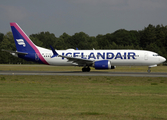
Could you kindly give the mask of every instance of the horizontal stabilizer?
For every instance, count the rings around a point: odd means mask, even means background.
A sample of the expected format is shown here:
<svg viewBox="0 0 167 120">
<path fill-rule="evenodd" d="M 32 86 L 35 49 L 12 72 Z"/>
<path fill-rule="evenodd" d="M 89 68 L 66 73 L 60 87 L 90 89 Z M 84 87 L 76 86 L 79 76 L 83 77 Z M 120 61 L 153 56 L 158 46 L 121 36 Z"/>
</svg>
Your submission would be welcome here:
<svg viewBox="0 0 167 120">
<path fill-rule="evenodd" d="M 12 54 L 13 53 L 20 55 L 27 55 L 29 53 L 15 51 L 6 50 L 2 49 L 2 51 L 8 52 Z"/>
</svg>

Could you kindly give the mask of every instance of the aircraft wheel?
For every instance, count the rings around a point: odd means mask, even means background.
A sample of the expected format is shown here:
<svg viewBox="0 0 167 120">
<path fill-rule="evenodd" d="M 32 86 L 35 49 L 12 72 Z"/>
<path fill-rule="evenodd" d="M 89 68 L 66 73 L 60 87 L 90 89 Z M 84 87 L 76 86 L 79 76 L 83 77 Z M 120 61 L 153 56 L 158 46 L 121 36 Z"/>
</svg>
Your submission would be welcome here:
<svg viewBox="0 0 167 120">
<path fill-rule="evenodd" d="M 87 69 L 86 68 L 82 68 L 82 72 L 87 72 Z"/>
<path fill-rule="evenodd" d="M 147 70 L 148 73 L 151 73 L 151 70 Z"/>
<path fill-rule="evenodd" d="M 151 72 L 150 67 L 149 67 L 147 71 L 149 74 Z"/>
<path fill-rule="evenodd" d="M 87 68 L 82 68 L 82 72 L 90 72 L 90 68 L 89 67 Z"/>
<path fill-rule="evenodd" d="M 90 72 L 91 69 L 88 67 L 87 70 L 87 72 Z"/>
</svg>

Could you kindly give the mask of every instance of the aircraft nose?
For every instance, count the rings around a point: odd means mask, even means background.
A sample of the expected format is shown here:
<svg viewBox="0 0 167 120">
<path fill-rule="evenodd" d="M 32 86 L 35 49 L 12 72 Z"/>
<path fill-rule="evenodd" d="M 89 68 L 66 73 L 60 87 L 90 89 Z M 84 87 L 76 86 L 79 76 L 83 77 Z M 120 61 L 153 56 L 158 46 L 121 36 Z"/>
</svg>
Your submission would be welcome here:
<svg viewBox="0 0 167 120">
<path fill-rule="evenodd" d="M 160 57 L 160 61 L 163 62 L 167 61 L 166 60 L 164 57 Z"/>
</svg>

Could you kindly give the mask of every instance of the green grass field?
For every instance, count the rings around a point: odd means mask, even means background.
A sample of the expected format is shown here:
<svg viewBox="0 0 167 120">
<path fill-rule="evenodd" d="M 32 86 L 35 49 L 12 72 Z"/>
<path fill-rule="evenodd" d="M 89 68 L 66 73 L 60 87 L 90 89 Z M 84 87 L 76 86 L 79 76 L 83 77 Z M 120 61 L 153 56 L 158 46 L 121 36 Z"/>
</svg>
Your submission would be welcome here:
<svg viewBox="0 0 167 120">
<path fill-rule="evenodd" d="M 167 119 L 167 82 L 166 78 L 158 78 L 136 77 L 104 77 L 94 76 L 90 77 L 78 76 L 10 76 L 0 75 L 0 119 L 7 120 L 14 120 L 23 119 L 28 120 L 32 119 L 37 120 L 42 119 L 50 120 L 67 119 L 71 120 L 72 119 L 83 119 L 90 120 L 94 119 L 133 120 L 163 120 Z"/>
<path fill-rule="evenodd" d="M 167 120 L 167 78 L 159 77 L 161 78 L 145 77 L 122 77 L 88 76 L 19 76 L 13 75 L 9 76 L 5 75 L 0 75 L 0 120 L 31 120 L 29 119 L 38 120 L 81 120 L 103 120 L 107 119 L 118 120 Z M 11 66 L 1 65 L 0 70 L 27 70 L 60 71 L 67 70 L 77 71 L 81 69 L 78 67 L 61 67 L 41 66 L 35 65 L 31 66 L 27 65 Z M 120 67 L 115 71 L 137 71 L 142 72 L 146 67 Z M 157 71 L 166 72 L 166 67 L 160 66 L 154 68 L 155 72 Z"/>
</svg>

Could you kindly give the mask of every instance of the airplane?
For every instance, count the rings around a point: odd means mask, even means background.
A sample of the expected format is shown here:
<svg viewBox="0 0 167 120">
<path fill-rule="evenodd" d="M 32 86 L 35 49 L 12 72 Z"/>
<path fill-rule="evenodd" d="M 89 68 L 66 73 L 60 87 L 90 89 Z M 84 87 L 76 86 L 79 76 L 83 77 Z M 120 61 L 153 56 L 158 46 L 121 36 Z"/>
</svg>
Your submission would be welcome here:
<svg viewBox="0 0 167 120">
<path fill-rule="evenodd" d="M 90 67 L 93 67 L 98 70 L 99 68 L 100 70 L 107 69 L 115 69 L 117 65 L 118 66 L 148 66 L 148 68 L 147 72 L 150 73 L 151 71 L 151 67 L 156 67 L 157 65 L 166 61 L 167 60 L 163 57 L 154 52 L 145 50 L 94 50 L 96 49 L 90 50 L 76 50 L 72 49 L 62 50 L 56 50 L 51 46 L 50 45 L 51 50 L 49 49 L 43 48 L 35 45 L 21 28 L 17 23 L 10 23 L 11 28 L 13 35 L 17 51 L 2 50 L 8 52 L 13 55 L 20 58 L 31 61 L 37 62 L 43 64 L 57 66 L 76 66 L 83 67 L 82 70 L 84 72 L 90 72 Z"/>
</svg>

